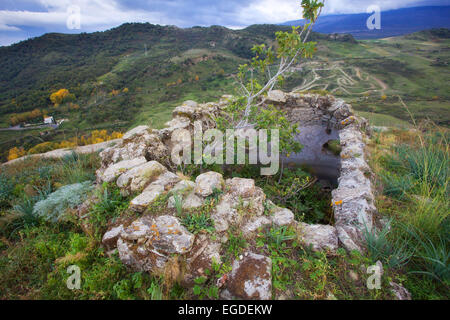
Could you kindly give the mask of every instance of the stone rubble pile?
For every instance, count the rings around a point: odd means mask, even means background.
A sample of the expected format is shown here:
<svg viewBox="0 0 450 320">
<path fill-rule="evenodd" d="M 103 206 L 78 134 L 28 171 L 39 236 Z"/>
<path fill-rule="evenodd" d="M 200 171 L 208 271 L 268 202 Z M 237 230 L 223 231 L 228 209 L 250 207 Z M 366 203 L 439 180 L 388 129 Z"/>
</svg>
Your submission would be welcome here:
<svg viewBox="0 0 450 320">
<path fill-rule="evenodd" d="M 332 194 L 336 225 L 310 225 L 295 221 L 293 213 L 288 209 L 275 206 L 252 179 L 235 178 L 224 180 L 221 174 L 216 172 L 207 172 L 195 177 L 195 181 L 189 181 L 175 174 L 170 158 L 171 150 L 176 143 L 187 141 L 178 129 L 187 129 L 192 133 L 194 121 L 201 121 L 204 126 L 213 126 L 215 117 L 228 102 L 231 97 L 226 95 L 217 103 L 198 104 L 192 101 L 187 101 L 173 111 L 173 119 L 166 124 L 166 128 L 155 130 L 145 126 L 139 126 L 126 133 L 121 141 L 101 152 L 101 166 L 96 173 L 98 182 L 116 183 L 123 195 L 134 195 L 129 208 L 141 215 L 136 220 L 111 227 L 103 236 L 103 243 L 108 250 L 117 250 L 122 261 L 136 270 L 154 273 L 164 273 L 175 266 L 179 269 L 175 273 L 184 285 L 193 285 L 194 279 L 205 274 L 205 270 L 211 268 L 212 262 L 221 263 L 221 256 L 231 228 L 238 228 L 246 239 L 256 238 L 259 228 L 273 224 L 279 226 L 294 226 L 298 232 L 299 240 L 314 250 L 336 251 L 340 245 L 349 250 L 362 250 L 362 229 L 372 226 L 372 216 L 376 211 L 370 177 L 370 169 L 366 162 L 362 130 L 365 126 L 365 122 L 355 117 L 349 105 L 330 96 L 305 95 L 272 91 L 266 99 L 265 103 L 275 104 L 286 110 L 290 121 L 295 123 L 305 121 L 330 124 L 338 128 L 342 151 L 342 165 L 338 188 Z M 229 278 L 221 290 L 221 298 L 260 299 L 271 299 L 272 293 L 271 259 L 252 249 L 233 263 Z M 208 197 L 217 196 L 217 204 L 209 214 L 214 223 L 215 237 L 205 233 L 193 234 L 187 230 L 176 215 L 175 204 L 175 194 L 182 197 L 183 210 L 198 208 L 204 205 Z M 157 214 L 145 214 L 147 210 L 161 195 L 169 195 L 166 208 Z"/>
</svg>

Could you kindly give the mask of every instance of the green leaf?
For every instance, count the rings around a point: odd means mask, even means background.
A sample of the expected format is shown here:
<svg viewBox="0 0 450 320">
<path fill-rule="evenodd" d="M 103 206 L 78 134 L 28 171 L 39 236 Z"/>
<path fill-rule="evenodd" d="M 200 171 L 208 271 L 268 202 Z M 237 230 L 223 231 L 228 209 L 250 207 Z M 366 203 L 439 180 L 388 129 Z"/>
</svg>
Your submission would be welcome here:
<svg viewBox="0 0 450 320">
<path fill-rule="evenodd" d="M 200 286 L 196 285 L 193 287 L 193 293 L 198 296 L 201 294 L 202 290 L 202 288 Z"/>
<path fill-rule="evenodd" d="M 204 284 L 206 282 L 207 278 L 205 277 L 199 277 L 197 278 L 193 281 L 197 284 Z"/>
</svg>

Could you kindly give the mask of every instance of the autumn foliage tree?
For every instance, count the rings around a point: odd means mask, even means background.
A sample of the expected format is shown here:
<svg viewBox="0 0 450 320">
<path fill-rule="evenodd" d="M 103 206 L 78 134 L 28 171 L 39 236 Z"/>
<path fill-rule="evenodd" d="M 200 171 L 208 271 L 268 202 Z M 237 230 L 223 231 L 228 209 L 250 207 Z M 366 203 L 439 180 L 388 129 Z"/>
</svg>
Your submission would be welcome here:
<svg viewBox="0 0 450 320">
<path fill-rule="evenodd" d="M 37 108 L 32 111 L 17 114 L 13 114 L 11 115 L 9 120 L 11 125 L 15 126 L 15 125 L 38 118 L 40 118 L 43 116 L 43 112 L 39 109 L 38 110 Z"/>
<path fill-rule="evenodd" d="M 107 130 L 93 130 L 90 135 L 84 135 L 79 138 L 78 137 L 74 137 L 70 139 L 59 142 L 44 142 L 37 145 L 28 150 L 27 154 L 33 154 L 42 153 L 57 149 L 72 148 L 79 146 L 94 144 L 120 138 L 124 135 L 120 132 L 113 131 L 111 134 L 108 134 Z"/>
<path fill-rule="evenodd" d="M 25 155 L 26 153 L 23 147 L 17 148 L 18 147 L 13 147 L 15 148 L 10 149 L 7 157 L 8 161 L 10 161 L 21 157 Z"/>
<path fill-rule="evenodd" d="M 69 100 L 73 100 L 75 97 L 74 95 L 69 92 L 69 90 L 63 88 L 55 92 L 54 92 L 50 95 L 50 99 L 54 105 L 56 107 L 63 103 L 64 102 Z"/>
</svg>

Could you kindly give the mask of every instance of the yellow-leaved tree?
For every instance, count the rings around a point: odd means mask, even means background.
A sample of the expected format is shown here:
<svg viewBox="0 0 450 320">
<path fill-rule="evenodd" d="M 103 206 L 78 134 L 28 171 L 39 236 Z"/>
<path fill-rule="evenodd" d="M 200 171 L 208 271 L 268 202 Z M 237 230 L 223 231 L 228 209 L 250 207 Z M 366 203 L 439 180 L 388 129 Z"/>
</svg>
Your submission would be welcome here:
<svg viewBox="0 0 450 320">
<path fill-rule="evenodd" d="M 55 92 L 54 92 L 50 95 L 50 99 L 55 106 L 56 107 L 58 106 L 66 100 L 66 99 L 76 97 L 72 94 L 70 94 L 69 90 L 63 88 Z"/>
<path fill-rule="evenodd" d="M 9 162 L 10 161 L 21 157 L 25 155 L 25 151 L 23 147 L 18 148 L 16 147 L 15 147 L 11 149 L 10 148 L 9 153 L 7 158 Z"/>
</svg>

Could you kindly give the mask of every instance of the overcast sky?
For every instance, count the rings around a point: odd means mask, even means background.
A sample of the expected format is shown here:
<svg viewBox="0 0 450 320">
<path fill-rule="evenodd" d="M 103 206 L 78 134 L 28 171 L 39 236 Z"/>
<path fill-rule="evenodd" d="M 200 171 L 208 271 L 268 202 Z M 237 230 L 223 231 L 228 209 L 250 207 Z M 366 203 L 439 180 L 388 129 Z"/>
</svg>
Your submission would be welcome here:
<svg viewBox="0 0 450 320">
<path fill-rule="evenodd" d="M 83 32 L 102 31 L 119 25 L 126 22 L 147 22 L 164 25 L 176 25 L 180 27 L 222 25 L 231 28 L 239 28 L 258 23 L 277 23 L 300 19 L 301 15 L 299 6 L 300 0 L 0 0 L 0 45 L 7 45 L 48 32 L 76 33 Z M 450 5 L 450 0 L 326 0 L 325 14 L 352 13 L 366 12 L 367 7 L 378 4 L 383 11 L 393 9 L 424 5 Z M 80 29 L 77 29 L 76 11 L 80 9 Z M 72 29 L 68 29 L 68 20 Z"/>
</svg>

